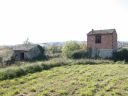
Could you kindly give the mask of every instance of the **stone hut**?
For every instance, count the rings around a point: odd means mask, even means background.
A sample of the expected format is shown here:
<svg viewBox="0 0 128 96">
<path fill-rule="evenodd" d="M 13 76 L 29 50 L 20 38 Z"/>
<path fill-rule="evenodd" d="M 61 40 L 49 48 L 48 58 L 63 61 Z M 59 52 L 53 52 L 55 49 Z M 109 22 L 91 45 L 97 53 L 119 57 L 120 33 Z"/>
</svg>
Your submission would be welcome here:
<svg viewBox="0 0 128 96">
<path fill-rule="evenodd" d="M 97 56 L 103 58 L 111 58 L 112 56 L 113 51 L 116 51 L 117 49 L 117 34 L 115 29 L 110 29 L 100 30 L 96 30 L 92 29 L 87 35 L 87 47 L 90 51 L 91 58 L 92 57 L 96 57 Z"/>
<path fill-rule="evenodd" d="M 42 47 L 40 45 L 34 44 L 23 44 L 15 46 L 14 45 L 13 49 L 15 57 L 15 60 L 32 60 L 38 57 L 39 56 L 41 56 L 43 54 L 41 50 Z"/>
</svg>

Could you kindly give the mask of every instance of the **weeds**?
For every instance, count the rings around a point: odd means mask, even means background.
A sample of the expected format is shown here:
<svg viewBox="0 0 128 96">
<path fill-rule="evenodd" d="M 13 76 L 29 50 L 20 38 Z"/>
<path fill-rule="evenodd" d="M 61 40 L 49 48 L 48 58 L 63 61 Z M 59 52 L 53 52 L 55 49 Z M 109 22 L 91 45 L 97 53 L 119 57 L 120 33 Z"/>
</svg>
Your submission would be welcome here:
<svg viewBox="0 0 128 96">
<path fill-rule="evenodd" d="M 128 66 L 125 64 L 108 64 L 92 65 L 86 64 L 88 65 L 81 64 L 76 65 L 78 64 L 73 65 L 73 64 L 69 66 L 65 66 L 55 67 L 51 69 L 38 72 L 31 74 L 27 74 L 24 76 L 17 78 L 6 80 L 1 80 L 0 83 L 0 95 L 3 96 L 18 96 L 24 94 L 30 96 L 32 95 L 37 96 L 112 96 L 112 95 L 116 96 L 120 95 L 121 96 L 128 96 L 128 92 L 127 94 L 128 88 L 128 75 L 127 77 L 128 71 Z"/>
<path fill-rule="evenodd" d="M 9 67 L 3 68 L 1 68 L 0 73 L 0 80 L 3 80 L 10 79 L 23 76 L 28 74 L 31 73 L 39 72 L 43 70 L 47 70 L 51 68 L 56 67 L 68 65 L 79 64 L 87 65 L 87 64 L 91 65 L 106 64 L 114 64 L 114 62 L 109 60 L 101 60 L 87 59 L 83 59 L 75 60 L 63 58 L 54 58 L 56 59 L 52 59 L 48 61 L 37 62 L 33 63 L 28 63 L 28 62 L 26 63 L 14 66 L 14 65 Z"/>
</svg>

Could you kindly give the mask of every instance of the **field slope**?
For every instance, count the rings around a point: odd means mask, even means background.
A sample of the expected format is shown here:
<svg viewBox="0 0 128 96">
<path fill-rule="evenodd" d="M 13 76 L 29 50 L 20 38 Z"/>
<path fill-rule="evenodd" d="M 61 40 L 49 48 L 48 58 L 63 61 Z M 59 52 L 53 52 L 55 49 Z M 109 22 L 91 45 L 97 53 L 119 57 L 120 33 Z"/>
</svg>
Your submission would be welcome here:
<svg viewBox="0 0 128 96">
<path fill-rule="evenodd" d="M 128 96 L 128 65 L 122 64 L 107 64 L 101 65 L 103 64 L 95 65 L 88 65 L 81 64 L 77 65 L 70 65 L 57 67 L 39 72 L 31 74 L 17 78 L 12 79 L 8 80 L 1 80 L 0 83 L 0 96 L 46 96 Z"/>
</svg>

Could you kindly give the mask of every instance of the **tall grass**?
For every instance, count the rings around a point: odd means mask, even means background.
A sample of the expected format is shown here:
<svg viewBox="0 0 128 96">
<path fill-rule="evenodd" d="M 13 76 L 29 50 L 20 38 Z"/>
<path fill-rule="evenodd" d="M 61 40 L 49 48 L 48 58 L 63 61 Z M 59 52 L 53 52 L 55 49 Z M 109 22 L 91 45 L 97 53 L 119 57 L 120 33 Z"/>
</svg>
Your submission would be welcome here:
<svg viewBox="0 0 128 96">
<path fill-rule="evenodd" d="M 89 65 L 98 64 L 112 64 L 113 62 L 114 61 L 106 60 L 100 60 L 86 59 L 82 59 L 76 60 L 61 58 L 56 58 L 48 61 L 42 62 L 37 62 L 30 64 L 32 63 L 25 64 L 18 66 L 14 66 L 5 68 L 1 68 L 0 71 L 0 80 L 3 80 L 10 79 L 26 75 L 27 74 L 32 73 L 39 72 L 43 70 L 47 70 L 51 68 L 56 67 L 67 65 L 76 64 L 91 64 Z"/>
</svg>

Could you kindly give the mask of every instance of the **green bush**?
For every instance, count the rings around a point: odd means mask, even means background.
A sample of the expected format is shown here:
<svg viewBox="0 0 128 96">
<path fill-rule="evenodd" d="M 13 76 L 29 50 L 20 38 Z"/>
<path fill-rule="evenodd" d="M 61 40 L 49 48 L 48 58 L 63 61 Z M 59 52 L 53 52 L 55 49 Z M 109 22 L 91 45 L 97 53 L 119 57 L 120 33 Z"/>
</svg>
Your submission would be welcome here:
<svg viewBox="0 0 128 96">
<path fill-rule="evenodd" d="M 61 57 L 62 53 L 62 46 L 61 46 L 50 45 L 46 47 L 46 54 L 48 59 L 54 58 L 58 58 Z"/>
<path fill-rule="evenodd" d="M 42 60 L 47 60 L 48 59 L 45 52 L 47 50 L 45 48 L 40 46 L 39 44 L 38 47 L 41 53 L 36 57 L 31 60 L 27 60 L 29 61 Z"/>
<path fill-rule="evenodd" d="M 88 52 L 84 50 L 77 50 L 73 52 L 72 51 L 71 58 L 75 59 L 86 58 L 88 57 Z"/>
<path fill-rule="evenodd" d="M 127 61 L 128 63 L 128 50 L 126 49 L 122 49 L 118 51 L 113 53 L 113 57 L 114 61 L 123 60 Z"/>
<path fill-rule="evenodd" d="M 62 49 L 61 51 L 62 47 L 63 46 L 59 46 L 51 45 L 52 46 L 48 46 L 47 49 L 48 52 L 53 54 L 56 53 L 61 53 Z"/>
<path fill-rule="evenodd" d="M 69 41 L 65 42 L 65 43 L 62 48 L 63 57 L 64 56 L 68 58 L 71 58 L 72 52 L 80 49 L 80 47 L 78 43 L 74 41 Z"/>
</svg>

